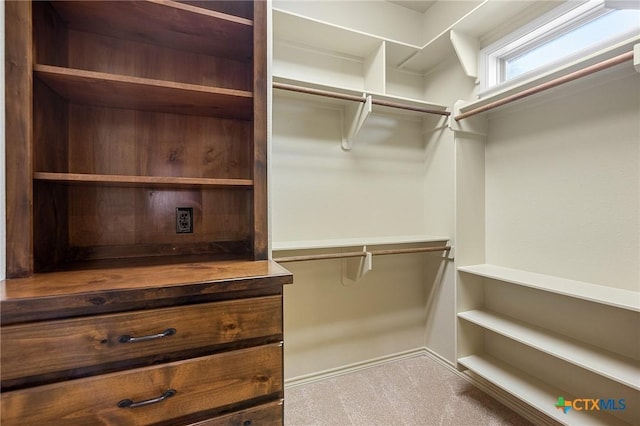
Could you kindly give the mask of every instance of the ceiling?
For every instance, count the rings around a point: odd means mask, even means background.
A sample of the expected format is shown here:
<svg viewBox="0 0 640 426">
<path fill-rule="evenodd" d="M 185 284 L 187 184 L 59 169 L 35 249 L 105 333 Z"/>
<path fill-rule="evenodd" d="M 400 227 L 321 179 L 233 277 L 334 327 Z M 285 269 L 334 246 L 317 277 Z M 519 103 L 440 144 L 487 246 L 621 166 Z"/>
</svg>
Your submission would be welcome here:
<svg viewBox="0 0 640 426">
<path fill-rule="evenodd" d="M 403 0 L 405 1 L 399 0 L 387 0 L 388 2 L 396 4 L 416 11 L 423 13 L 438 0 Z"/>
</svg>

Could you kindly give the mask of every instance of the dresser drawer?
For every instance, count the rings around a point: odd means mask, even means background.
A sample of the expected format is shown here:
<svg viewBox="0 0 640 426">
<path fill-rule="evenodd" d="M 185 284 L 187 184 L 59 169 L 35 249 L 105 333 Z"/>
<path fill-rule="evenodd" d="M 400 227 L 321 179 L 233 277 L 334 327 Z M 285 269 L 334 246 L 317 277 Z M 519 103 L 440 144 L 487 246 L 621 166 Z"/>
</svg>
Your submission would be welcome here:
<svg viewBox="0 0 640 426">
<path fill-rule="evenodd" d="M 2 369 L 1 375 L 3 382 L 17 378 L 71 370 L 130 359 L 218 345 L 249 339 L 276 335 L 279 340 L 282 334 L 282 315 L 281 296 L 262 297 L 150 310 L 1 327 L 2 347 L 1 359 Z"/>
<path fill-rule="evenodd" d="M 141 425 L 163 422 L 250 399 L 273 395 L 277 399 L 282 390 L 282 344 L 270 344 L 261 346 L 165 364 L 126 371 L 3 393 L 1 403 L 1 420 L 2 426 L 36 424 L 95 425 L 101 424 L 120 425 Z M 137 403 L 159 398 L 165 393 L 165 400 L 136 407 Z M 167 396 L 170 390 L 176 391 L 172 396 Z"/>
<path fill-rule="evenodd" d="M 200 422 L 191 424 L 190 426 L 282 426 L 284 419 L 284 408 L 283 401 L 279 400 L 235 412 L 210 419 Z"/>
</svg>

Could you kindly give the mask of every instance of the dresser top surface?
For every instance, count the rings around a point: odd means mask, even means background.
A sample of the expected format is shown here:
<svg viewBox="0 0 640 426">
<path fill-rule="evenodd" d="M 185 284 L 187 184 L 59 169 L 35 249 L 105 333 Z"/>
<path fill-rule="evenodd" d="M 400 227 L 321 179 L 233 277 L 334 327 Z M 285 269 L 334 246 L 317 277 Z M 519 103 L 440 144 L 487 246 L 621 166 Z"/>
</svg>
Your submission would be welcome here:
<svg viewBox="0 0 640 426">
<path fill-rule="evenodd" d="M 129 290 L 144 290 L 152 288 L 161 288 L 252 279 L 270 279 L 285 278 L 284 284 L 289 283 L 290 272 L 278 264 L 270 260 L 256 261 L 228 260 L 230 261 L 201 262 L 101 269 L 67 271 L 36 274 L 30 277 L 4 280 L 0 282 L 0 302 L 4 303 L 19 299 L 36 299 L 77 294 Z"/>
</svg>

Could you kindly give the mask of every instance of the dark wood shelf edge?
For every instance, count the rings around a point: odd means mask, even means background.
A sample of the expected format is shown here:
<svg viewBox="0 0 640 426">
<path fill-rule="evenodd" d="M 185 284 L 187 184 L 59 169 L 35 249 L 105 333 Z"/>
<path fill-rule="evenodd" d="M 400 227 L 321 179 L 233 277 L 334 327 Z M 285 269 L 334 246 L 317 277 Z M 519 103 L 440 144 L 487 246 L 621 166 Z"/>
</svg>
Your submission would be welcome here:
<svg viewBox="0 0 640 426">
<path fill-rule="evenodd" d="M 232 119 L 252 120 L 253 92 L 229 88 L 208 86 L 92 71 L 41 64 L 36 64 L 33 69 L 34 75 L 65 100 L 72 103 L 105 107 L 205 116 L 213 116 Z"/>
<path fill-rule="evenodd" d="M 187 303 L 221 300 L 241 293 L 245 297 L 282 293 L 282 286 L 293 282 L 293 274 L 273 261 L 227 260 L 219 261 L 100 269 L 36 274 L 27 278 L 0 280 L 0 309 L 2 325 L 31 321 L 72 317 L 82 315 L 115 312 L 139 308 L 170 306 Z"/>
<path fill-rule="evenodd" d="M 200 186 L 242 188 L 251 188 L 253 185 L 253 180 L 249 179 L 239 179 L 201 178 L 176 177 L 154 176 L 133 176 L 77 173 L 36 172 L 34 172 L 34 179 L 36 180 L 65 183 L 88 184 L 122 185 L 137 186 L 160 186 L 183 187 L 196 187 Z"/>
</svg>

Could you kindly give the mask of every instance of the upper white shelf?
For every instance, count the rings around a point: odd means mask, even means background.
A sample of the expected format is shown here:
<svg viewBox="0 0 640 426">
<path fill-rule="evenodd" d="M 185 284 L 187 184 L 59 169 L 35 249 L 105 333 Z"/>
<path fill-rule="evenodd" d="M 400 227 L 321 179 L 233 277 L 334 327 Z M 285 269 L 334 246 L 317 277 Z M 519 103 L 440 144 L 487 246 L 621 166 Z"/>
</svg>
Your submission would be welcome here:
<svg viewBox="0 0 640 426">
<path fill-rule="evenodd" d="M 308 240 L 290 241 L 274 242 L 272 246 L 273 251 L 298 250 L 304 250 L 333 248 L 354 247 L 376 245 L 414 244 L 419 243 L 445 242 L 449 240 L 449 237 L 425 235 L 407 235 L 405 236 L 396 236 L 374 237 L 355 238 L 320 240 Z"/>
<path fill-rule="evenodd" d="M 529 8 L 539 2 L 531 0 L 521 1 L 496 1 L 488 0 L 481 3 L 458 19 L 430 40 L 413 56 L 398 65 L 402 68 L 414 71 L 423 72 L 430 69 L 441 62 L 443 58 L 453 52 L 450 37 L 451 31 L 455 31 L 473 39 L 477 40 L 482 36 L 490 32 L 503 23 L 509 22 Z"/>
<path fill-rule="evenodd" d="M 274 40 L 284 41 L 315 48 L 324 51 L 328 51 L 360 58 L 365 58 L 380 47 L 381 43 L 386 43 L 389 49 L 387 53 L 386 62 L 392 66 L 417 52 L 420 46 L 405 43 L 321 21 L 284 10 L 273 8 L 273 18 Z"/>
<path fill-rule="evenodd" d="M 541 3 L 535 0 L 513 1 L 484 0 L 470 10 L 466 4 L 474 5 L 470 1 L 459 7 L 448 5 L 442 6 L 454 8 L 435 17 L 436 22 L 423 23 L 423 27 L 416 26 L 416 41 L 423 39 L 422 34 L 427 34 L 427 40 L 409 43 L 344 27 L 273 7 L 274 39 L 312 47 L 317 49 L 365 59 L 382 44 L 386 44 L 386 53 L 385 62 L 388 66 L 404 68 L 415 72 L 425 72 L 441 62 L 444 57 L 452 52 L 452 46 L 449 38 L 451 31 L 456 31 L 476 39 L 492 31 L 499 25 L 509 22 L 532 6 Z M 428 35 L 432 28 L 443 29 L 436 34 Z"/>
<path fill-rule="evenodd" d="M 621 289 L 536 273 L 489 264 L 474 265 L 458 267 L 459 271 L 545 291 L 629 310 L 640 312 L 640 292 Z"/>
</svg>

